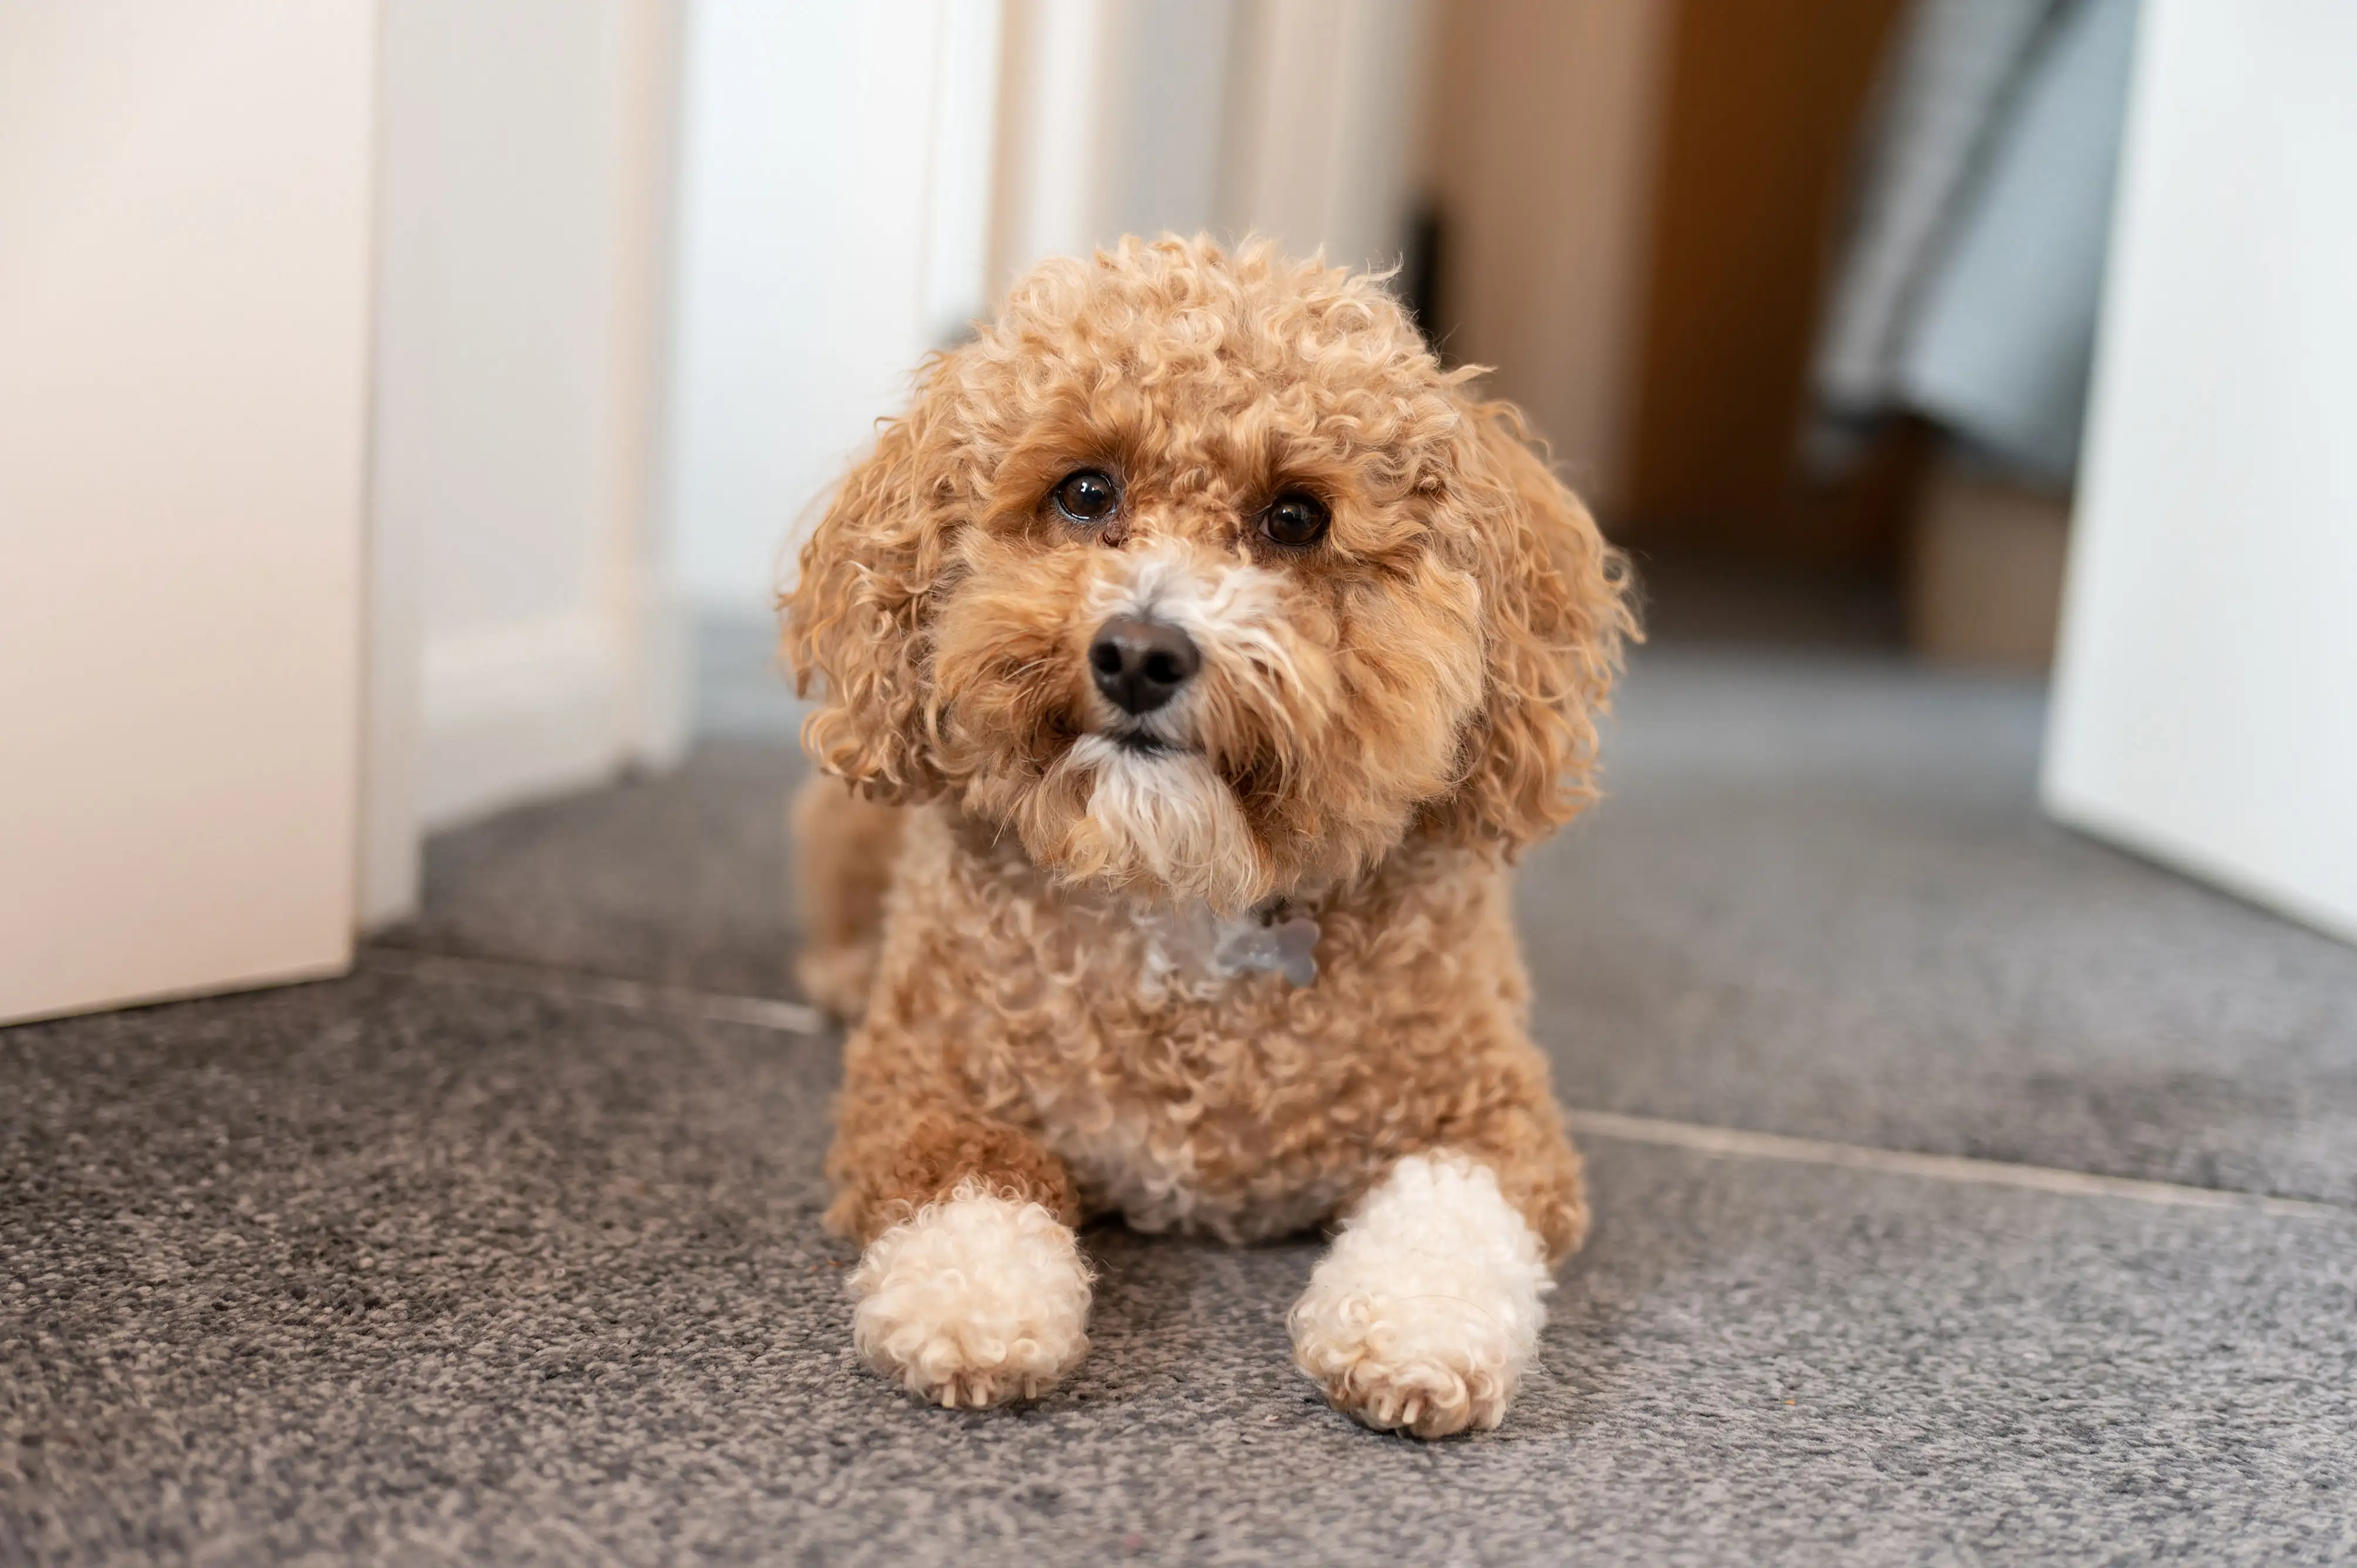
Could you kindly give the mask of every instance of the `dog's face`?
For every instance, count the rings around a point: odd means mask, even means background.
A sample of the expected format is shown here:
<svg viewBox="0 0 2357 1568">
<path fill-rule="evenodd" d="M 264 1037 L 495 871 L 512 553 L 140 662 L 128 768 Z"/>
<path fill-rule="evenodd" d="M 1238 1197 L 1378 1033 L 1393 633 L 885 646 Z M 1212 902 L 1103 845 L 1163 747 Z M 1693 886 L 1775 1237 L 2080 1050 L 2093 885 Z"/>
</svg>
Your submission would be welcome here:
<svg viewBox="0 0 2357 1568">
<path fill-rule="evenodd" d="M 927 367 L 912 406 L 845 482 L 807 547 L 788 607 L 788 648 L 803 686 L 823 675 L 825 693 L 804 739 L 823 768 L 894 799 L 952 793 L 967 814 L 1017 834 L 1033 861 L 1062 875 L 1154 897 L 1201 897 L 1226 912 L 1359 872 L 1416 830 L 1512 848 L 1567 818 L 1586 795 L 1594 725 L 1629 625 L 1618 558 L 1523 440 L 1511 410 L 1471 403 L 1437 365 L 1395 303 L 1367 277 L 1168 240 L 1043 266 L 1017 286 L 997 323 Z"/>
</svg>

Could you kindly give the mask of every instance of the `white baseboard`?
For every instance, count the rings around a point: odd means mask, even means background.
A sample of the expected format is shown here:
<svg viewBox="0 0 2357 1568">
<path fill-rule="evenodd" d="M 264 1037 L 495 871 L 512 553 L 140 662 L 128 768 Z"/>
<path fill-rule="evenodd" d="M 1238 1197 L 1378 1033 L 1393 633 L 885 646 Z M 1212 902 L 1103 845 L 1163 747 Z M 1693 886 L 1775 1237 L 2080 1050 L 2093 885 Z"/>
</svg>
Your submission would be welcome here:
<svg viewBox="0 0 2357 1568">
<path fill-rule="evenodd" d="M 600 783 L 633 761 L 668 762 L 681 748 L 677 669 L 640 670 L 619 626 L 602 618 L 576 614 L 464 637 L 428 640 L 423 656 L 417 760 L 417 820 L 425 832 L 448 827 L 526 800 Z M 639 639 L 661 653 L 677 645 L 676 629 Z"/>
</svg>

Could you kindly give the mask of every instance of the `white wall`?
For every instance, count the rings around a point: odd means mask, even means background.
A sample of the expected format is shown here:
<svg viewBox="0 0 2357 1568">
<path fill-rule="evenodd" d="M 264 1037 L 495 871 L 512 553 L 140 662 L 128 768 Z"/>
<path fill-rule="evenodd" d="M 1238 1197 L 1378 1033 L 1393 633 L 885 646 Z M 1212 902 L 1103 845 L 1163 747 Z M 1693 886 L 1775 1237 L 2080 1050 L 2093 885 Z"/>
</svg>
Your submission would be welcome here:
<svg viewBox="0 0 2357 1568">
<path fill-rule="evenodd" d="M 1081 253 L 1127 232 L 1261 230 L 1305 252 L 1323 243 L 1336 260 L 1390 262 L 1402 240 L 1420 102 L 1425 0 L 910 0 L 889 5 L 780 5 L 762 0 L 696 0 L 689 13 L 671 489 L 682 585 L 701 606 L 763 614 L 802 524 L 882 417 L 902 406 L 915 363 L 986 310 L 1014 274 L 1047 254 Z"/>
<path fill-rule="evenodd" d="M 2262 6 L 2147 0 L 2139 44 L 2050 726 L 2044 792 L 2055 815 L 2357 940 L 2357 10 L 2341 0 L 2271 0 Z"/>
<path fill-rule="evenodd" d="M 414 890 L 400 884 L 414 833 L 528 797 L 593 781 L 630 760 L 664 758 L 677 747 L 683 704 L 682 648 L 660 546 L 660 478 L 676 59 L 670 8 L 657 0 L 404 0 L 384 8 L 372 509 L 378 579 L 371 915 L 396 914 Z"/>
<path fill-rule="evenodd" d="M 330 972 L 350 959 L 357 811 L 371 118 L 376 12 L 365 0 L 117 0 L 105 5 L 0 0 L 0 1020 Z"/>
<path fill-rule="evenodd" d="M 802 514 L 871 436 L 874 421 L 902 404 L 913 366 L 984 308 L 992 126 L 996 113 L 998 9 L 995 0 L 918 0 L 889 5 L 779 5 L 765 0 L 697 0 L 688 13 L 669 513 L 675 521 L 680 583 L 698 604 L 748 613 L 768 611 L 781 549 Z"/>
</svg>

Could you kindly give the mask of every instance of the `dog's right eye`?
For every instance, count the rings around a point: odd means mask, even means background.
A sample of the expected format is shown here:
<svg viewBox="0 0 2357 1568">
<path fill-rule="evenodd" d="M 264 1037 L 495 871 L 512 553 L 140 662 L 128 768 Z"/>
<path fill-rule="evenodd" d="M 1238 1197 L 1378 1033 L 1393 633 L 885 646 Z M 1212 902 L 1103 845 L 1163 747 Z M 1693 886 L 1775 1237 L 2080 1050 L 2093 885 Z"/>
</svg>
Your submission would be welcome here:
<svg viewBox="0 0 2357 1568">
<path fill-rule="evenodd" d="M 1056 508 L 1069 520 L 1082 523 L 1099 523 L 1112 514 L 1119 500 L 1119 489 L 1113 478 L 1100 470 L 1083 469 L 1066 477 L 1051 494 Z"/>
</svg>

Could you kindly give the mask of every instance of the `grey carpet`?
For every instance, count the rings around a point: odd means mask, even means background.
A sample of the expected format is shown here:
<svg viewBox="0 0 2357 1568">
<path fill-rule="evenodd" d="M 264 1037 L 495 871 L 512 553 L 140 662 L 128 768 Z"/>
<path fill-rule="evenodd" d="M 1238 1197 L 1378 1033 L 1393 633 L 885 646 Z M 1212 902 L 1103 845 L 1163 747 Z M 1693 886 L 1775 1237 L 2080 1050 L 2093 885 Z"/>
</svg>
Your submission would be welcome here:
<svg viewBox="0 0 2357 1568">
<path fill-rule="evenodd" d="M 435 837 L 426 846 L 423 913 L 381 940 L 388 947 L 566 968 L 751 995 L 791 996 L 791 958 L 798 937 L 786 862 L 786 802 L 806 766 L 790 740 L 723 738 L 703 742 L 683 766 L 662 778 L 623 780 L 611 788 L 522 808 Z"/>
<path fill-rule="evenodd" d="M 1503 1432 L 1431 1446 L 1362 1433 L 1328 1412 L 1286 1366 L 1283 1312 L 1316 1255 L 1307 1241 L 1238 1252 L 1097 1229 L 1087 1242 L 1103 1266 L 1092 1360 L 1039 1407 L 976 1416 L 916 1408 L 852 1362 L 838 1249 L 816 1227 L 832 1040 L 712 1019 L 688 996 L 628 1008 L 583 999 L 577 973 L 625 974 L 719 992 L 786 994 L 781 795 L 797 765 L 759 705 L 677 774 L 513 813 L 436 844 L 426 915 L 349 981 L 0 1032 L 0 1562 L 1278 1563 L 2330 1561 L 2357 1555 L 2357 1201 L 2356 953 L 2039 823 L 2029 802 L 2037 693 L 1856 658 L 1749 659 L 1653 650 L 1640 662 L 1612 745 L 1614 798 L 1523 877 L 1540 1019 L 1568 1099 L 1623 1112 L 2330 1198 L 2321 1215 L 2200 1208 L 1692 1153 L 1591 1136 L 1598 1235 L 1566 1272 L 1536 1374 Z M 499 988 L 433 950 L 520 962 Z"/>
<path fill-rule="evenodd" d="M 2074 1198 L 1592 1143 L 1602 1224 L 1561 1288 L 1538 1371 L 1503 1432 L 1429 1447 L 1361 1432 L 1327 1410 L 1286 1368 L 1282 1313 L 1315 1255 L 1306 1243 L 1242 1251 L 1093 1230 L 1088 1243 L 1104 1269 L 1092 1358 L 1069 1387 L 1026 1412 L 955 1415 L 915 1406 L 854 1365 L 839 1285 L 846 1255 L 816 1229 L 828 1045 L 786 1034 L 403 977 L 371 976 L 262 997 L 178 1005 L 0 1035 L 1 1214 L 0 1553 L 17 1560 L 908 1563 L 1796 1562 L 1966 1559 L 2325 1561 L 2357 1550 L 2350 1376 L 2357 1345 L 2357 1224 Z"/>
<path fill-rule="evenodd" d="M 1542 1000 L 1537 1017 L 1567 1100 L 1625 1112 L 2263 1192 L 2357 1203 L 2357 950 L 2057 828 L 2038 815 L 2033 791 L 2041 700 L 2027 683 L 1933 674 L 1894 661 L 1662 652 L 1640 660 L 1608 746 L 1609 798 L 1538 859 L 1520 886 L 1524 929 Z"/>
</svg>

